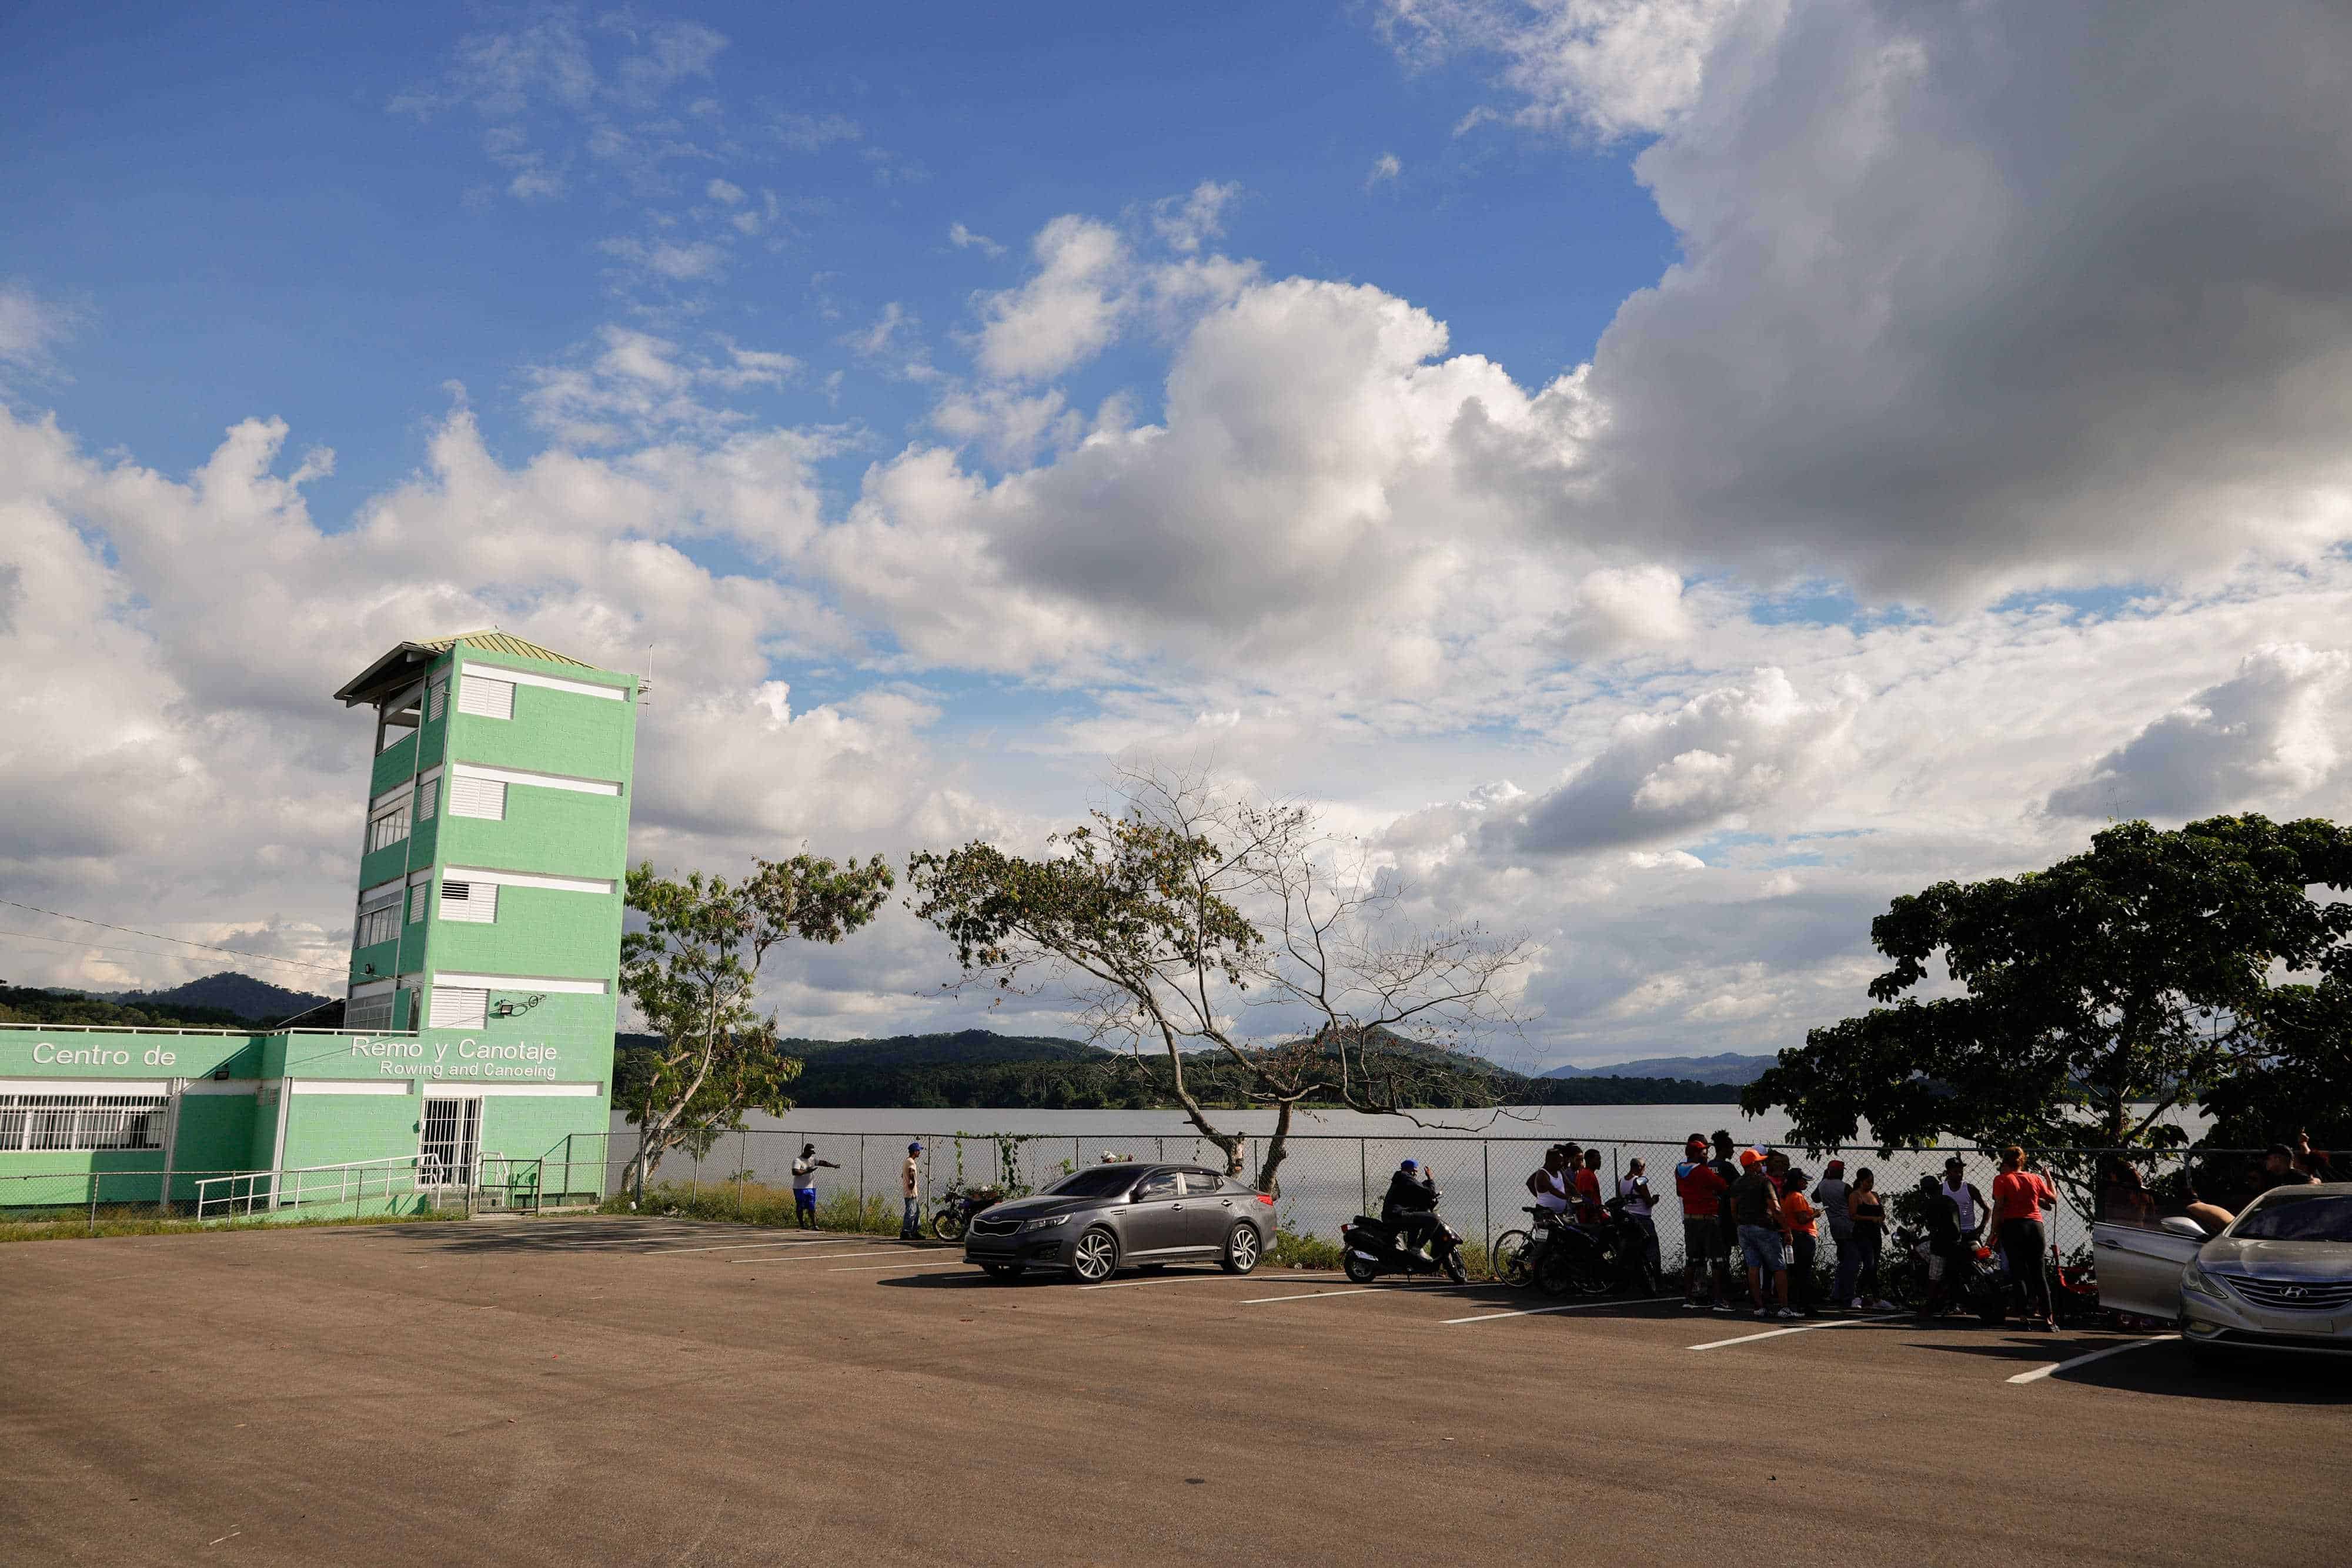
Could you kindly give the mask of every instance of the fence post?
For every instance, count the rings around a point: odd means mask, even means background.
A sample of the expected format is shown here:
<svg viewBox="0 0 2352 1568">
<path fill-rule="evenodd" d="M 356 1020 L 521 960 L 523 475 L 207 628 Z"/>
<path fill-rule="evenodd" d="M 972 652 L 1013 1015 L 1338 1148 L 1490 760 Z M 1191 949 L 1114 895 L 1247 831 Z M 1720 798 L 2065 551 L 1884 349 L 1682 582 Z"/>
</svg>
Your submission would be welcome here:
<svg viewBox="0 0 2352 1568">
<path fill-rule="evenodd" d="M 1485 1244 L 1488 1258 L 1488 1268 L 1491 1273 L 1493 1266 L 1492 1255 L 1493 1239 L 1491 1204 L 1491 1144 L 1481 1139 L 1482 1155 L 1482 1199 L 1484 1210 Z"/>
<path fill-rule="evenodd" d="M 102 1179 L 102 1173 L 92 1171 L 91 1176 L 90 1198 L 88 1225 L 88 1233 L 94 1235 L 96 1210 L 98 1205 L 100 1189 Z"/>
<path fill-rule="evenodd" d="M 745 1178 L 748 1173 L 748 1130 L 739 1128 L 739 1155 L 737 1179 L 738 1215 L 740 1219 L 744 1213 Z"/>
<path fill-rule="evenodd" d="M 1365 1140 L 1360 1136 L 1359 1140 L 1360 1164 L 1360 1214 L 1369 1207 L 1369 1192 L 1368 1171 Z"/>
</svg>

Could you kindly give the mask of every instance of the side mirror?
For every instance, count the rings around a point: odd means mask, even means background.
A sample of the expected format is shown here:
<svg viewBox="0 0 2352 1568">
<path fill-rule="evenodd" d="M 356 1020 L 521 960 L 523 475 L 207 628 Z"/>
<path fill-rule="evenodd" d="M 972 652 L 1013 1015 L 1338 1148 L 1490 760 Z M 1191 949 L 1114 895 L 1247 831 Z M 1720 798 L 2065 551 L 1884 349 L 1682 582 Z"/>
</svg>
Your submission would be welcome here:
<svg viewBox="0 0 2352 1568">
<path fill-rule="evenodd" d="M 2197 1221 L 2186 1216 L 2171 1216 L 2161 1218 L 2160 1228 L 2168 1232 L 2196 1239 L 2207 1239 L 2208 1233 Z"/>
</svg>

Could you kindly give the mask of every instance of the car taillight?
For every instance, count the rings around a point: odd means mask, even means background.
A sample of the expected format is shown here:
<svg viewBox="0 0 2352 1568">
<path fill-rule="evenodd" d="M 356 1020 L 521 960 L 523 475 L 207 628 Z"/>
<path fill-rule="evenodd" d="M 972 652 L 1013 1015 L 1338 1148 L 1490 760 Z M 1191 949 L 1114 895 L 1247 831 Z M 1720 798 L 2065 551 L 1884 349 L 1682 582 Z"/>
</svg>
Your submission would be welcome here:
<svg viewBox="0 0 2352 1568">
<path fill-rule="evenodd" d="M 1262 1192 L 1255 1195 L 1256 1200 L 1266 1207 L 1272 1207 L 1275 1201 L 1271 1195 Z"/>
</svg>

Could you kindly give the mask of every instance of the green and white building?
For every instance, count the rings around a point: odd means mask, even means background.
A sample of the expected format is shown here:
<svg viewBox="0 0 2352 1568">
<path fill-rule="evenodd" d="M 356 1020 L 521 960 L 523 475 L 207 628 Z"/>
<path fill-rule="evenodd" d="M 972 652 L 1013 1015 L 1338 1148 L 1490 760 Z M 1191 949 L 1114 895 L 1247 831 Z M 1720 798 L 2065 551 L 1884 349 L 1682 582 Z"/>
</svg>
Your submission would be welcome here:
<svg viewBox="0 0 2352 1568">
<path fill-rule="evenodd" d="M 262 1033 L 0 1025 L 0 1208 L 165 1201 L 211 1213 L 396 1207 L 431 1203 L 458 1189 L 491 1202 L 588 1201 L 602 1194 L 635 719 L 644 684 L 493 630 L 394 647 L 334 694 L 373 716 L 373 763 L 358 850 L 354 936 L 343 1028 Z"/>
</svg>

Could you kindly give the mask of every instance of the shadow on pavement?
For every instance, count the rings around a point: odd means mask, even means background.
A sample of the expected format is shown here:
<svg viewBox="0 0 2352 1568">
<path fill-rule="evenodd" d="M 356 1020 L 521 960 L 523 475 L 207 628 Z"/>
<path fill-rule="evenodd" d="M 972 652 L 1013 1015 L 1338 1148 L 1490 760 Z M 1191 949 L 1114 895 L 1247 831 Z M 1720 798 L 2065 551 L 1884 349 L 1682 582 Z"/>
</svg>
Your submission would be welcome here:
<svg viewBox="0 0 2352 1568">
<path fill-rule="evenodd" d="M 2248 1355 L 2209 1371 L 2191 1363 L 2184 1347 L 2177 1342 L 2158 1344 L 2050 1376 L 2048 1382 L 2236 1404 L 2352 1406 L 2352 1367 L 2332 1358 L 2312 1355 Z"/>
<path fill-rule="evenodd" d="M 740 1227 L 719 1222 L 683 1223 L 660 1219 L 603 1218 L 593 1220 L 500 1218 L 339 1228 L 319 1232 L 360 1240 L 430 1240 L 446 1249 L 465 1253 L 574 1252 L 588 1256 L 630 1256 L 688 1246 L 751 1247 L 784 1242 L 836 1243 L 845 1248 L 871 1245 L 876 1250 L 937 1254 L 952 1249 L 932 1242 L 903 1242 L 894 1238 L 863 1233 Z"/>
</svg>

